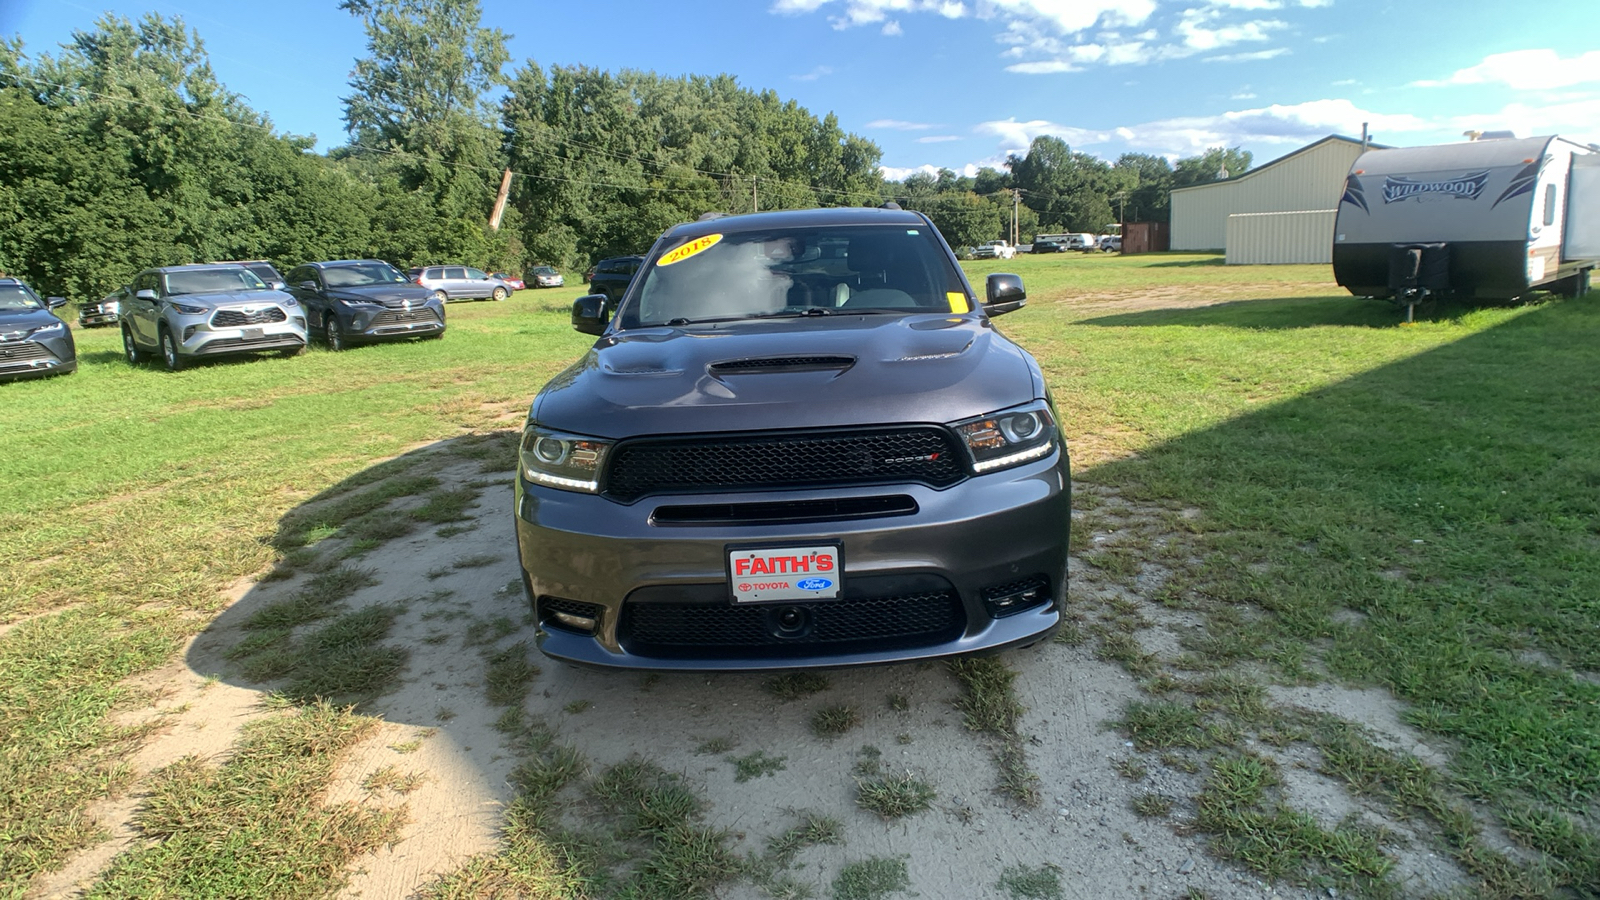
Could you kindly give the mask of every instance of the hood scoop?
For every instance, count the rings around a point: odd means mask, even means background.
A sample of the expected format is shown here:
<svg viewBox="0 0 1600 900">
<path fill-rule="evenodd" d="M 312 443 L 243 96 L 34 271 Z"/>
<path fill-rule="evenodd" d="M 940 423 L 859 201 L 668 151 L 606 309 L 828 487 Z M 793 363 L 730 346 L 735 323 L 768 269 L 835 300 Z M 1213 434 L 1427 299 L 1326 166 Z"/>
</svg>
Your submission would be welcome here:
<svg viewBox="0 0 1600 900">
<path fill-rule="evenodd" d="M 782 372 L 838 370 L 848 369 L 855 364 L 856 358 L 852 356 L 822 355 L 806 356 L 784 356 L 738 359 L 712 363 L 708 367 L 711 372 L 719 375 Z"/>
</svg>

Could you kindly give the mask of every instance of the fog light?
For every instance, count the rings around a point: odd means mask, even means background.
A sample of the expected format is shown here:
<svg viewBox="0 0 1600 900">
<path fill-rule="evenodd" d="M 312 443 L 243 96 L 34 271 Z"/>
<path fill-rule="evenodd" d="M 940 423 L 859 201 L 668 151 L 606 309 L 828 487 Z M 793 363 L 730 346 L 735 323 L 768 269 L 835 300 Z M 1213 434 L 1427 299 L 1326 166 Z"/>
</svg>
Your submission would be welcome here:
<svg viewBox="0 0 1600 900">
<path fill-rule="evenodd" d="M 591 632 L 595 629 L 596 623 L 595 619 L 570 613 L 557 611 L 553 616 L 554 620 L 574 629 Z"/>
<path fill-rule="evenodd" d="M 595 604 L 551 596 L 541 596 L 538 602 L 538 608 L 542 624 L 548 627 L 554 627 L 593 635 L 597 630 L 602 614 L 602 607 Z"/>
<path fill-rule="evenodd" d="M 1013 614 L 1046 603 L 1050 600 L 1049 582 L 1044 576 L 1036 576 L 1028 579 L 985 588 L 982 593 L 986 605 L 992 617 L 998 618 Z"/>
</svg>

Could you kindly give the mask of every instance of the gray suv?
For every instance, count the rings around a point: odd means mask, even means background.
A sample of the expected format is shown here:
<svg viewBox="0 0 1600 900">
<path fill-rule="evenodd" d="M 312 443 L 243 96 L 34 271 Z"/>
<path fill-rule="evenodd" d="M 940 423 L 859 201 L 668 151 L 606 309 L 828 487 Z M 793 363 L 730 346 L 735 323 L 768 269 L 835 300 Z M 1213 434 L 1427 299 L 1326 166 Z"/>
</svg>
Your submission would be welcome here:
<svg viewBox="0 0 1600 900">
<path fill-rule="evenodd" d="M 520 445 L 514 505 L 519 561 L 545 655 L 585 665 L 648 669 L 739 670 L 850 665 L 925 659 L 1033 644 L 1057 629 L 1065 599 L 1070 499 L 1068 460 L 1042 370 L 1032 356 L 997 330 L 992 318 L 1024 306 L 1026 293 L 1017 275 L 992 274 L 980 301 L 929 218 L 907 210 L 842 208 L 753 214 L 678 225 L 659 238 L 610 318 L 608 297 L 591 293 L 573 302 L 573 325 L 599 338 L 584 356 L 545 385 L 532 402 Z"/>
<path fill-rule="evenodd" d="M 476 268 L 457 266 L 425 266 L 416 277 L 416 283 L 432 291 L 433 296 L 443 301 L 462 299 L 483 299 L 504 300 L 512 294 L 513 290 L 505 281 Z"/>
<path fill-rule="evenodd" d="M 256 274 L 238 263 L 158 267 L 141 272 L 131 285 L 132 297 L 120 313 L 124 350 L 129 363 L 138 364 L 151 354 L 159 354 L 168 370 L 177 371 L 196 358 L 268 351 L 290 356 L 303 352 L 307 342 L 307 325 L 303 309 L 292 295 L 269 288 Z"/>
</svg>

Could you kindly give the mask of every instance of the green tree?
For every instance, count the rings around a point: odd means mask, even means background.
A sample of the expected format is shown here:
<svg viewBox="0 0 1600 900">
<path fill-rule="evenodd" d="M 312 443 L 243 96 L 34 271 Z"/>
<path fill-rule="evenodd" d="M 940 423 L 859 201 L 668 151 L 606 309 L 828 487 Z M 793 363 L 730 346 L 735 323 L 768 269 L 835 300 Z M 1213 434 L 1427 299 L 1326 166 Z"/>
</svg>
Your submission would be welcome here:
<svg viewBox="0 0 1600 900">
<path fill-rule="evenodd" d="M 1114 219 L 1108 197 L 1119 189 L 1124 182 L 1107 163 L 1091 155 L 1073 152 L 1065 141 L 1046 135 L 1035 138 L 1025 156 L 1010 155 L 1007 161 L 1015 186 L 1023 191 L 1023 202 L 1037 213 L 1039 230 L 1097 232 Z"/>
<path fill-rule="evenodd" d="M 509 59 L 504 31 L 481 26 L 481 9 L 477 0 L 343 0 L 339 6 L 361 20 L 366 33 L 368 56 L 358 60 L 350 83 L 353 92 L 344 99 L 346 125 L 352 138 L 347 156 L 371 156 L 378 165 L 370 169 L 385 195 L 378 226 L 390 232 L 377 240 L 395 259 L 406 262 L 461 260 L 496 268 L 514 268 L 520 264 L 510 232 L 491 232 L 487 224 L 499 183 L 502 138 L 487 93 L 506 82 L 502 70 Z M 405 200 L 392 195 L 396 188 L 419 195 Z"/>
<path fill-rule="evenodd" d="M 1173 168 L 1173 187 L 1182 187 L 1241 175 L 1250 170 L 1252 154 L 1237 147 L 1227 148 L 1215 147 L 1198 156 L 1179 159 Z"/>
<path fill-rule="evenodd" d="M 1132 183 L 1122 198 L 1122 222 L 1150 221 L 1168 221 L 1170 214 L 1170 192 L 1173 185 L 1173 169 L 1165 157 L 1135 153 L 1123 153 L 1116 162 L 1113 168 L 1128 175 Z"/>
</svg>

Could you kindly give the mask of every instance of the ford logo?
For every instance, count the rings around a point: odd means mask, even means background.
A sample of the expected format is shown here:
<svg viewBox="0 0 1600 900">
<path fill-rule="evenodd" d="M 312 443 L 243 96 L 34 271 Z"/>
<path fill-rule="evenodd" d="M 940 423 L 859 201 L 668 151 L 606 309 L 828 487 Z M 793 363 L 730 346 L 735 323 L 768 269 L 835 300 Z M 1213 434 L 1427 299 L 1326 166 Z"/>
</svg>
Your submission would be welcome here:
<svg viewBox="0 0 1600 900">
<path fill-rule="evenodd" d="M 831 580 L 824 578 L 811 578 L 798 581 L 796 586 L 803 590 L 818 591 L 827 589 L 834 584 Z"/>
</svg>

